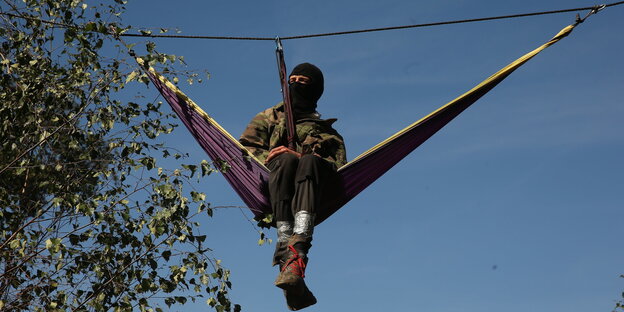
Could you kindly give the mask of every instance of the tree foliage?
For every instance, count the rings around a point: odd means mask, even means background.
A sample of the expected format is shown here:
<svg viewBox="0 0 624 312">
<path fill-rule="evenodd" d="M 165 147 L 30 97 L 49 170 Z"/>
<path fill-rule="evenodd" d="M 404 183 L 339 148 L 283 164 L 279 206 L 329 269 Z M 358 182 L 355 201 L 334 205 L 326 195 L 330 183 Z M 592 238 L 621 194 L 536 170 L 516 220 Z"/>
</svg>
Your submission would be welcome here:
<svg viewBox="0 0 624 312">
<path fill-rule="evenodd" d="M 127 46 L 119 43 L 109 32 L 119 33 L 132 28 L 121 24 L 125 1 L 84 2 L 80 0 L 0 0 L 0 65 L 2 69 L 0 80 L 0 290 L 0 311 L 102 311 L 161 310 L 169 306 L 201 298 L 217 311 L 240 310 L 228 300 L 229 274 L 210 253 L 193 217 L 199 214 L 213 215 L 203 193 L 189 189 L 189 180 L 208 175 L 214 170 L 208 162 L 166 169 L 159 166 L 156 160 L 185 158 L 161 143 L 160 136 L 173 132 L 172 116 L 161 112 L 160 103 L 138 103 L 121 101 L 120 92 L 127 91 L 126 84 L 133 80 L 145 80 L 127 54 Z M 157 52 L 153 43 L 147 42 L 145 58 L 151 65 L 170 66 L 179 58 Z"/>
<path fill-rule="evenodd" d="M 621 299 L 619 299 L 616 303 L 615 308 L 614 306 L 613 312 L 623 312 L 624 310 L 624 291 L 621 295 Z M 620 275 L 620 278 L 624 278 L 624 275 Z"/>
</svg>

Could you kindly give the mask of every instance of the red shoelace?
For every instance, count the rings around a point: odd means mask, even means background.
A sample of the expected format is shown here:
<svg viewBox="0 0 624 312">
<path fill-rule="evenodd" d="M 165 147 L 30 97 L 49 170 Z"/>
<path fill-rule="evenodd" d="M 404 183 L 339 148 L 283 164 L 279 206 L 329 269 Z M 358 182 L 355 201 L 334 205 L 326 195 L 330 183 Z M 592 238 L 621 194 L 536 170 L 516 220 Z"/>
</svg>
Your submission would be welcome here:
<svg viewBox="0 0 624 312">
<path fill-rule="evenodd" d="M 291 245 L 287 246 L 293 254 L 293 256 L 289 258 L 288 262 L 285 264 L 281 271 L 285 271 L 288 267 L 292 265 L 292 272 L 297 275 L 302 277 L 303 279 L 305 276 L 305 269 L 306 265 L 304 261 L 299 255 L 295 248 Z"/>
</svg>

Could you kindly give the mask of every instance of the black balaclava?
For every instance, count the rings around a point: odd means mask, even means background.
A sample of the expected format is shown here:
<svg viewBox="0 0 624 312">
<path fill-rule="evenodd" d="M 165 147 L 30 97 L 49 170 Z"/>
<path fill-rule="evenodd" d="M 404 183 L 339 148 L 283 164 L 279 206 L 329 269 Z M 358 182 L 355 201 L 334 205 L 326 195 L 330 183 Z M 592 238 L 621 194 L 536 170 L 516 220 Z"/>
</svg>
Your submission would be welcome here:
<svg viewBox="0 0 624 312">
<path fill-rule="evenodd" d="M 303 63 L 294 67 L 289 77 L 293 75 L 302 75 L 310 78 L 310 82 L 306 85 L 296 82 L 289 84 L 289 90 L 293 108 L 293 112 L 298 115 L 314 113 L 316 111 L 317 103 L 323 92 L 324 88 L 324 80 L 323 75 L 320 69 L 314 65 L 309 63 Z"/>
</svg>

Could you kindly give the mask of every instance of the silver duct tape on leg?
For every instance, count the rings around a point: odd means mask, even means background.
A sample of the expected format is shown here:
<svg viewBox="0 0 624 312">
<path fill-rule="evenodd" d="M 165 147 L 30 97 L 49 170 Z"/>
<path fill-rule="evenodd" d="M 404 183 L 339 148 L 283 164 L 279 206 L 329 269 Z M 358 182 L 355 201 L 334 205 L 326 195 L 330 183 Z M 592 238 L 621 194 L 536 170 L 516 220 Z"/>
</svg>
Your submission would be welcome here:
<svg viewBox="0 0 624 312">
<path fill-rule="evenodd" d="M 298 235 L 302 235 L 307 237 L 311 237 L 313 233 L 314 228 L 314 224 L 315 214 L 304 211 L 300 211 L 295 214 L 294 219 L 295 219 L 293 233 Z"/>
<path fill-rule="evenodd" d="M 278 242 L 288 242 L 289 238 L 292 236 L 293 232 L 293 222 L 291 221 L 277 221 L 276 224 L 277 230 L 277 234 Z"/>
</svg>

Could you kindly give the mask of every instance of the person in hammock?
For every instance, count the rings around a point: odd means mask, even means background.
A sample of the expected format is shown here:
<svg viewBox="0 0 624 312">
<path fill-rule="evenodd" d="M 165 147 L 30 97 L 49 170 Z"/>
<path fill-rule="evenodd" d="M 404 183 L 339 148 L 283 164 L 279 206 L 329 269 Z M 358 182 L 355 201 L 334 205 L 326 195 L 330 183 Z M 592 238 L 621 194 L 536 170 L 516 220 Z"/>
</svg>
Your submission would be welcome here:
<svg viewBox="0 0 624 312">
<path fill-rule="evenodd" d="M 280 264 L 280 272 L 275 282 L 276 286 L 284 289 L 289 306 L 293 311 L 316 303 L 316 299 L 307 288 L 303 279 L 315 223 L 315 213 L 326 198 L 340 188 L 339 177 L 336 171 L 346 163 L 346 153 L 343 137 L 331 126 L 337 119 L 322 119 L 316 110 L 318 101 L 324 91 L 324 79 L 320 68 L 308 63 L 296 65 L 289 77 L 289 88 L 296 129 L 296 150 L 288 149 L 287 129 L 283 102 L 278 104 L 259 113 L 253 118 L 239 140 L 255 157 L 264 162 L 270 170 L 268 189 L 278 237 L 273 260 L 273 266 Z"/>
</svg>

